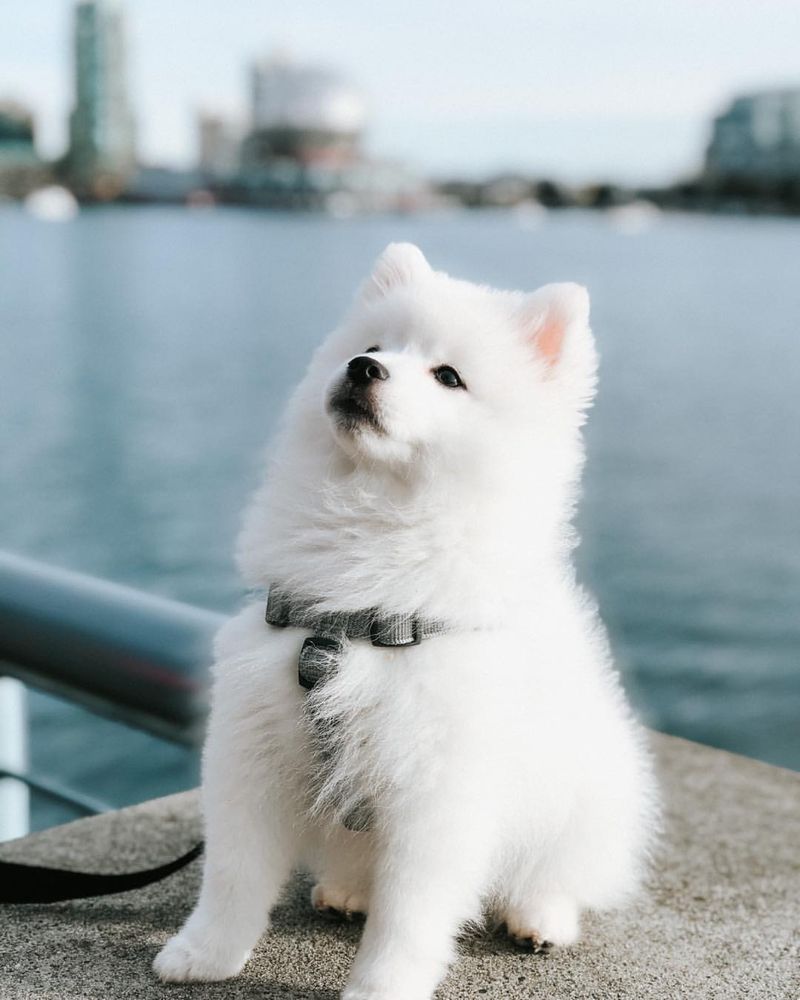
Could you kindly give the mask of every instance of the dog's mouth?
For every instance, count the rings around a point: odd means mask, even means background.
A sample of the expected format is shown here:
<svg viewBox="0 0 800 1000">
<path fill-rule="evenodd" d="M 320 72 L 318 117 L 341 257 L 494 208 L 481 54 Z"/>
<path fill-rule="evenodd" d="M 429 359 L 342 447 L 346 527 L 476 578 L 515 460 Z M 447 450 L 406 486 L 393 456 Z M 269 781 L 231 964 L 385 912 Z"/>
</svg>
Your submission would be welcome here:
<svg viewBox="0 0 800 1000">
<path fill-rule="evenodd" d="M 345 384 L 335 389 L 328 398 L 328 409 L 335 419 L 338 426 L 344 430 L 351 431 L 368 427 L 379 433 L 386 433 L 377 415 L 371 393 L 358 390 Z"/>
</svg>

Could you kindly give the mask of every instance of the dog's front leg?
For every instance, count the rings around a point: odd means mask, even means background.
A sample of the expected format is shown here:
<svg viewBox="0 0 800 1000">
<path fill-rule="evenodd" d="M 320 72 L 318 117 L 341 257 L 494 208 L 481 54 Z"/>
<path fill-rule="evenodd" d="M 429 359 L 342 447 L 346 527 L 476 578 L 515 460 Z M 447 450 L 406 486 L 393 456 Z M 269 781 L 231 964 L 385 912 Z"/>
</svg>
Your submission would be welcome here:
<svg viewBox="0 0 800 1000">
<path fill-rule="evenodd" d="M 481 805 L 440 802 L 437 809 L 421 813 L 412 825 L 398 823 L 383 840 L 376 862 L 377 875 L 363 938 L 342 1000 L 429 1000 L 455 954 L 454 940 L 462 923 L 480 916 L 482 890 L 486 883 L 490 842 L 475 823 Z"/>
<path fill-rule="evenodd" d="M 293 820 L 283 794 L 277 789 L 272 759 L 254 752 L 257 736 L 253 731 L 258 720 L 248 719 L 245 712 L 233 713 L 215 705 L 204 755 L 203 796 L 206 844 L 202 888 L 197 905 L 180 932 L 169 941 L 155 959 L 154 970 L 164 981 L 218 981 L 238 974 L 267 925 L 270 912 L 294 865 Z"/>
</svg>

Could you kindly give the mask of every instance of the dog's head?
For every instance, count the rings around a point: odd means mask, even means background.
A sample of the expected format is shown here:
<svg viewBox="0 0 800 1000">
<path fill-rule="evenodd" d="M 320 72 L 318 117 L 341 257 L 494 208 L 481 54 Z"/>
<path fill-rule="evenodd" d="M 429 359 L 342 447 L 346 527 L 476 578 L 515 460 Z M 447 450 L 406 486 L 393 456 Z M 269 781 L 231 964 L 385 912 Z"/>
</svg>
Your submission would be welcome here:
<svg viewBox="0 0 800 1000">
<path fill-rule="evenodd" d="M 250 507 L 240 541 L 240 564 L 249 582 L 256 586 L 277 578 L 301 591 L 324 593 L 340 601 L 343 589 L 353 607 L 438 608 L 448 618 L 484 606 L 486 585 L 507 602 L 509 581 L 526 576 L 530 551 L 545 554 L 573 537 L 567 528 L 583 452 L 578 431 L 594 391 L 595 353 L 588 325 L 588 298 L 584 288 L 571 284 L 548 285 L 531 294 L 493 290 L 435 272 L 415 246 L 393 243 L 380 256 L 341 325 L 319 346 L 286 414 L 265 485 Z M 457 573 L 460 609 L 436 603 L 443 574 Z"/>
<path fill-rule="evenodd" d="M 353 460 L 399 466 L 471 465 L 495 453 L 521 448 L 531 433 L 558 426 L 578 426 L 594 392 L 596 358 L 588 324 L 589 304 L 586 289 L 574 284 L 550 284 L 531 294 L 499 291 L 455 279 L 432 269 L 419 249 L 411 244 L 392 244 L 380 255 L 368 280 L 364 283 L 346 320 L 319 351 L 311 372 L 336 444 Z"/>
</svg>

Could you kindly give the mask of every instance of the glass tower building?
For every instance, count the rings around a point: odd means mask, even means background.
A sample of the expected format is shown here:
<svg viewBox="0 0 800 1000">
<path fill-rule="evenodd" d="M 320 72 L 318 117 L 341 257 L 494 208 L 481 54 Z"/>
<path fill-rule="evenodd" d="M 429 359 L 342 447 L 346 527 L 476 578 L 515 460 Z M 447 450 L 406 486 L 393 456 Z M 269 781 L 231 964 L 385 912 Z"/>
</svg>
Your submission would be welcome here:
<svg viewBox="0 0 800 1000">
<path fill-rule="evenodd" d="M 730 177 L 765 181 L 800 180 L 800 88 L 765 91 L 737 97 L 725 112 L 715 119 L 712 138 L 707 152 L 706 163 L 706 175 L 719 178 Z"/>
<path fill-rule="evenodd" d="M 117 0 L 80 0 L 75 9 L 74 33 L 75 87 L 75 105 L 70 120 L 69 174 L 74 185 L 80 193 L 99 198 L 112 197 L 124 189 L 135 170 L 135 126 L 127 90 L 124 12 Z"/>
</svg>

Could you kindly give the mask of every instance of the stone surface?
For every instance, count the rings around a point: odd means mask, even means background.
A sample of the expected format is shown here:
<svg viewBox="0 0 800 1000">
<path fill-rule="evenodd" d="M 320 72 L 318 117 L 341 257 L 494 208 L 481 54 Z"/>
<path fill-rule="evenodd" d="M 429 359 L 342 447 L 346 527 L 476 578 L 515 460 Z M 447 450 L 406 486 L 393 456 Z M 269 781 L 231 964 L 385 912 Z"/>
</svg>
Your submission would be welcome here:
<svg viewBox="0 0 800 1000">
<path fill-rule="evenodd" d="M 460 959 L 437 994 L 441 1000 L 541 998 L 552 1000 L 607 1000 L 657 998 L 797 1000 L 800 995 L 800 775 L 668 737 L 653 737 L 667 802 L 666 832 L 647 895 L 625 912 L 587 917 L 581 944 L 541 956 L 518 952 L 499 935 L 486 932 L 463 939 Z M 274 926 L 238 979 L 219 984 L 164 986 L 149 971 L 154 954 L 189 911 L 198 886 L 199 862 L 189 868 L 158 885 L 126 894 L 72 903 L 0 908 L 0 997 L 4 1000 L 95 998 L 142 1000 L 192 998 L 336 1000 L 356 948 L 360 926 L 331 923 L 313 913 L 308 903 L 308 884 L 298 877 L 275 912 Z M 2 846 L 2 858 L 90 870 L 121 871 L 158 864 L 186 850 L 200 835 L 196 793 L 186 793 L 60 827 Z"/>
</svg>

